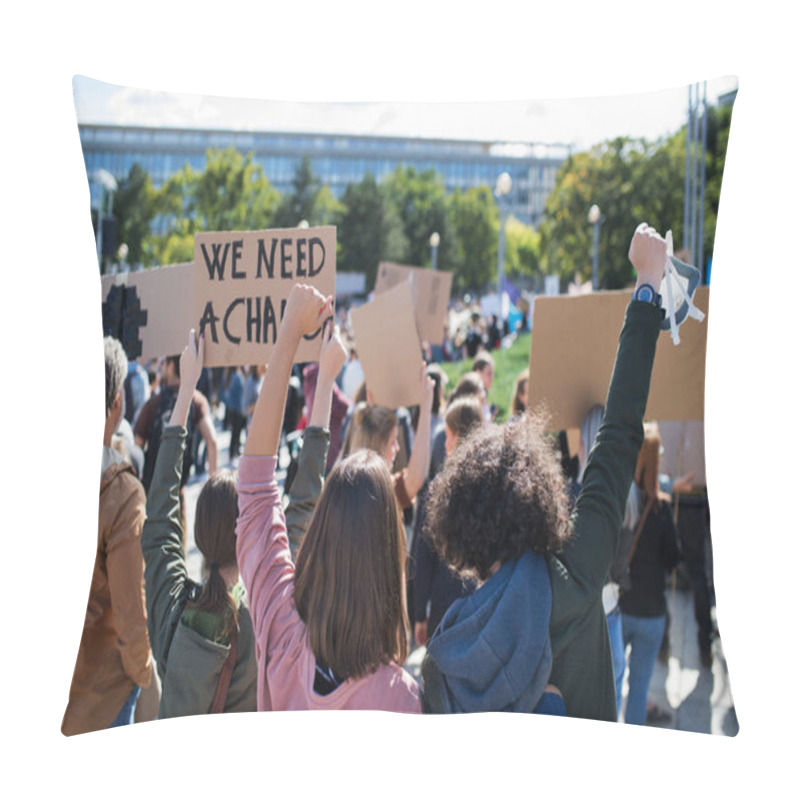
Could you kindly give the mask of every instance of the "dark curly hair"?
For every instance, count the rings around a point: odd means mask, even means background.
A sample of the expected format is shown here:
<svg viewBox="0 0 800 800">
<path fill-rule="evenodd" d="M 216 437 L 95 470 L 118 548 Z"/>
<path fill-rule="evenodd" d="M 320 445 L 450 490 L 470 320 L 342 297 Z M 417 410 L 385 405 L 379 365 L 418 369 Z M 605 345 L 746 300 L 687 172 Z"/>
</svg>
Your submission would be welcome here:
<svg viewBox="0 0 800 800">
<path fill-rule="evenodd" d="M 427 503 L 425 529 L 444 560 L 462 575 L 475 575 L 483 581 L 490 576 L 492 566 L 497 562 L 504 563 L 531 549 L 541 554 L 559 551 L 571 536 L 565 481 L 558 456 L 543 432 L 542 420 L 529 412 L 500 426 L 495 425 L 481 426 L 473 430 L 446 461 L 442 471 L 432 484 Z"/>
</svg>

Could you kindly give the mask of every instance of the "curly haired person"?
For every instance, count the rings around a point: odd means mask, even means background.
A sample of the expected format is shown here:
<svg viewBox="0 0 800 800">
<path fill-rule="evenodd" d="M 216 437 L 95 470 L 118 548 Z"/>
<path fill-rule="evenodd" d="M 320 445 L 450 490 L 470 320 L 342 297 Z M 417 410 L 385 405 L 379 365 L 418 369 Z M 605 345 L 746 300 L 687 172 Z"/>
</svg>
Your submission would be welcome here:
<svg viewBox="0 0 800 800">
<path fill-rule="evenodd" d="M 426 526 L 444 560 L 461 573 L 475 575 L 482 584 L 475 593 L 452 604 L 430 640 L 423 666 L 423 710 L 430 713 L 500 711 L 533 712 L 550 683 L 560 691 L 569 716 L 612 721 L 617 719 L 614 680 L 607 626 L 601 597 L 621 529 L 624 509 L 643 437 L 643 420 L 662 312 L 657 293 L 666 263 L 666 241 L 644 222 L 634 232 L 628 255 L 638 275 L 634 296 L 627 309 L 601 427 L 589 459 L 573 516 L 569 518 L 564 480 L 557 454 L 547 443 L 541 422 L 529 415 L 476 431 L 453 453 L 431 488 Z"/>
</svg>

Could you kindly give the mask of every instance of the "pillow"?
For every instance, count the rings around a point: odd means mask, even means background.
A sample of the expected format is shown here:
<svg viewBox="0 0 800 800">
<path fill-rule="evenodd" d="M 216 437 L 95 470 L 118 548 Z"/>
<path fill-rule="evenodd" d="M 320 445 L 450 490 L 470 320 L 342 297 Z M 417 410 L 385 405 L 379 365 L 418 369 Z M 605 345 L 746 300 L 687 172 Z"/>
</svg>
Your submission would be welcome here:
<svg viewBox="0 0 800 800">
<path fill-rule="evenodd" d="M 124 341 L 129 359 L 175 355 L 174 337 L 161 351 L 142 349 L 143 334 L 168 319 L 178 327 L 171 304 L 153 299 L 168 281 L 204 268 L 195 259 L 195 232 L 335 226 L 338 304 L 351 306 L 368 299 L 382 261 L 451 272 L 460 315 L 452 318 L 451 350 L 459 350 L 458 321 L 465 333 L 473 300 L 488 324 L 491 313 L 518 321 L 495 358 L 495 383 L 488 398 L 503 419 L 509 415 L 511 383 L 530 362 L 531 327 L 537 336 L 534 295 L 560 294 L 560 302 L 588 304 L 629 293 L 634 275 L 626 256 L 633 228 L 643 218 L 683 244 L 681 259 L 699 268 L 708 304 L 715 224 L 736 80 L 722 79 L 693 87 L 689 103 L 699 109 L 705 88 L 712 130 L 705 165 L 688 176 L 691 197 L 685 206 L 684 167 L 695 158 L 681 137 L 687 90 L 587 100 L 436 105 L 392 104 L 301 104 L 171 95 L 113 86 L 76 75 L 75 102 L 92 203 L 106 219 L 94 224 L 103 273 L 101 301 L 104 331 Z M 733 736 L 739 730 L 729 693 L 712 692 L 713 678 L 725 671 L 725 654 L 714 629 L 713 588 L 701 579 L 711 568 L 702 415 L 703 374 L 692 386 L 694 411 L 658 415 L 664 450 L 662 465 L 672 480 L 694 473 L 675 513 L 686 563 L 668 594 L 671 658 L 654 664 L 649 696 L 669 720 L 655 710 L 646 718 L 656 725 Z M 201 581 L 202 558 L 193 539 L 194 506 L 205 479 L 203 447 L 189 443 L 197 469 L 186 490 L 187 567 L 190 578 Z M 221 465 L 228 450 L 223 367 L 209 373 L 206 406 L 199 400 L 198 420 L 210 408 L 219 431 Z M 137 702 L 138 719 L 154 719 L 158 701 L 155 681 Z M 103 642 L 84 643 L 76 670 L 90 683 L 93 669 L 79 660 L 101 651 Z M 566 433 L 576 428 L 574 420 L 562 423 L 565 468 L 569 471 L 576 453 Z M 451 385 L 472 363 L 465 357 L 446 365 Z M 690 391 L 680 383 L 654 386 L 654 392 L 672 397 Z M 104 728 L 116 714 L 93 708 L 84 713 Z M 692 691 L 682 678 L 700 669 L 705 679 L 700 691 Z M 705 336 L 696 346 L 693 377 L 705 366 Z M 704 190 L 706 216 L 686 225 Z M 555 361 L 565 362 L 564 339 L 552 334 Z M 188 277 L 173 296 L 190 297 L 196 286 Z M 119 680 L 113 706 L 121 708 L 128 696 Z M 581 396 L 575 407 L 587 412 L 599 399 Z M 443 358 L 443 345 L 430 341 L 429 357 Z M 119 658 L 109 629 L 107 658 Z M 506 253 L 501 274 L 496 271 L 498 246 Z M 694 326 L 704 324 L 690 318 L 681 328 L 681 338 Z M 415 652 L 407 666 L 418 674 L 420 653 Z M 697 124 L 695 144 L 700 153 L 704 128 Z M 535 389 L 553 397 L 543 379 Z M 630 127 L 618 128 L 624 111 Z M 538 142 L 529 145 L 534 122 Z M 583 297 L 594 283 L 599 293 Z M 137 402 L 133 383 L 128 404 Z M 499 244 L 497 218 L 504 224 Z M 610 368 L 601 370 L 606 387 Z"/>
</svg>

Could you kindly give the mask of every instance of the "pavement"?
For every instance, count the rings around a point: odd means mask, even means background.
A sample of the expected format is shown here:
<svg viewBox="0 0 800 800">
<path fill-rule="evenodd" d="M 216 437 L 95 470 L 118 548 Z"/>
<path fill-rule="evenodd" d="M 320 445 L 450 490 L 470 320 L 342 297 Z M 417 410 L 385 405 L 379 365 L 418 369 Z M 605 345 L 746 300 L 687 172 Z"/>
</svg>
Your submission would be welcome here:
<svg viewBox="0 0 800 800">
<path fill-rule="evenodd" d="M 691 591 L 675 588 L 666 590 L 670 619 L 670 651 L 668 663 L 657 661 L 650 687 L 649 700 L 668 713 L 667 718 L 659 722 L 647 722 L 650 727 L 735 737 L 739 730 L 721 637 L 717 637 L 712 644 L 712 663 L 710 668 L 702 666 L 697 642 L 697 625 L 694 617 L 693 598 Z M 194 542 L 194 510 L 197 498 L 207 475 L 192 475 L 186 488 L 187 548 L 187 564 L 190 576 L 197 581 L 201 579 L 202 557 Z M 236 468 L 238 461 L 228 462 L 230 433 L 222 430 L 217 420 L 219 463 L 220 468 Z M 417 647 L 411 653 L 405 666 L 418 681 L 425 647 Z M 288 452 L 282 452 L 279 464 L 278 480 L 280 484 L 288 464 Z M 627 691 L 627 675 L 626 671 L 621 716 L 623 720 Z"/>
</svg>

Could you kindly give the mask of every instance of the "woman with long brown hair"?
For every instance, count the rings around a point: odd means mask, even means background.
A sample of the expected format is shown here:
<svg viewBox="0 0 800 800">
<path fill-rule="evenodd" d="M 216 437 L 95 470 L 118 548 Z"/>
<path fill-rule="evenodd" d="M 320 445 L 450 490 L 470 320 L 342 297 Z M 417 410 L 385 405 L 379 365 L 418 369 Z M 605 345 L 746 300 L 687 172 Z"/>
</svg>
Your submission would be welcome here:
<svg viewBox="0 0 800 800">
<path fill-rule="evenodd" d="M 285 519 L 275 474 L 284 403 L 292 364 L 301 337 L 314 333 L 330 314 L 331 301 L 311 287 L 299 284 L 292 287 L 239 469 L 239 521 L 237 527 L 237 556 L 252 610 L 258 648 L 258 710 L 327 709 L 368 709 L 420 712 L 419 686 L 401 667 L 408 653 L 409 626 L 405 600 L 406 539 L 387 461 L 375 452 L 361 450 L 337 464 L 327 479 L 294 565 L 290 556 Z M 317 392 L 323 386 L 330 390 L 347 354 L 337 332 L 322 338 Z"/>
<path fill-rule="evenodd" d="M 630 588 L 621 593 L 619 603 L 622 614 L 622 632 L 625 649 L 630 644 L 628 691 L 624 717 L 626 723 L 644 725 L 647 717 L 647 696 L 652 673 L 664 633 L 666 617 L 665 576 L 678 562 L 680 554 L 669 495 L 660 491 L 659 482 L 661 439 L 656 425 L 646 425 L 644 440 L 639 454 L 634 480 L 639 492 L 642 508 L 629 559 Z"/>
</svg>

